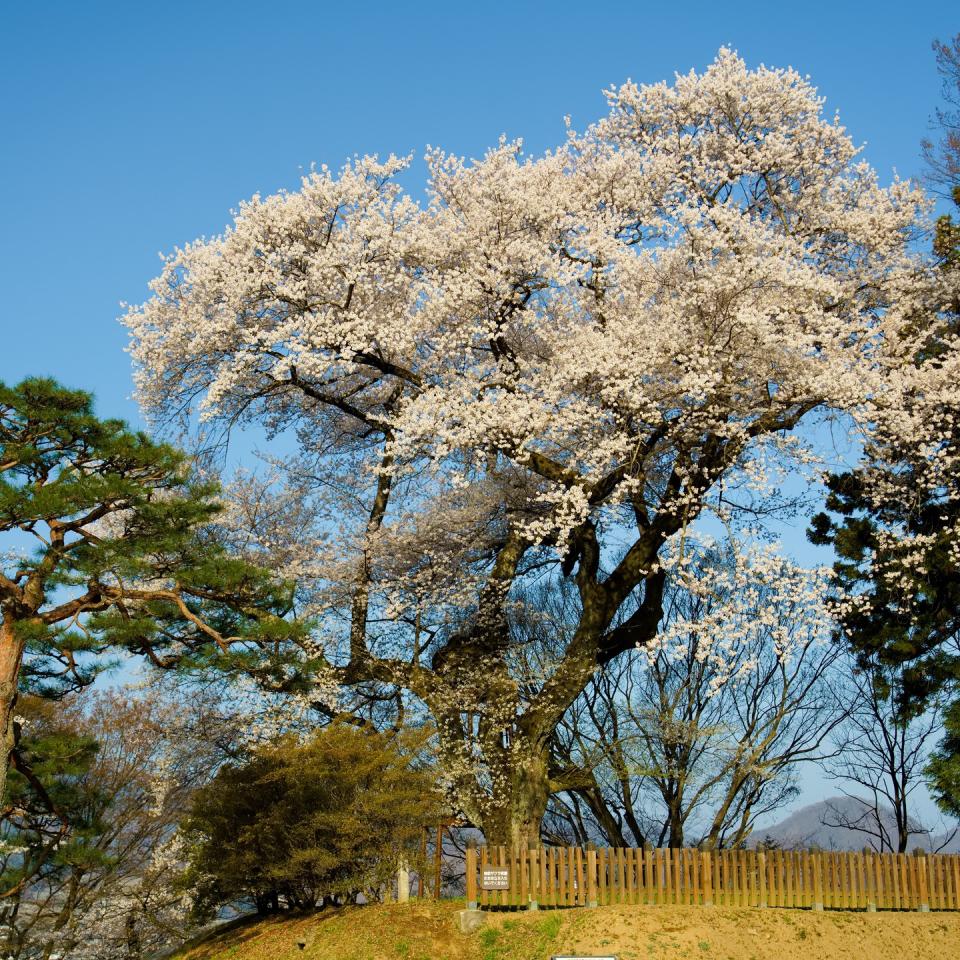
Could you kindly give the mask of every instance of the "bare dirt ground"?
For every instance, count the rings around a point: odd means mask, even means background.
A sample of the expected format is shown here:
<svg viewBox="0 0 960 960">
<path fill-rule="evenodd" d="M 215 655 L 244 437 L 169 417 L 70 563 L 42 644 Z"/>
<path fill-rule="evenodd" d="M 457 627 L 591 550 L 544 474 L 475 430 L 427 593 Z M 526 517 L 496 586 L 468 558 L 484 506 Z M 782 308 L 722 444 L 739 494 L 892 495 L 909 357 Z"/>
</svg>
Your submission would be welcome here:
<svg viewBox="0 0 960 960">
<path fill-rule="evenodd" d="M 413 903 L 329 910 L 306 917 L 268 919 L 229 931 L 179 955 L 184 960 L 403 960 L 547 960 L 556 954 L 614 955 L 620 960 L 873 960 L 949 960 L 960 955 L 960 913 L 916 913 L 829 911 L 822 913 L 783 909 L 621 906 L 568 910 L 490 914 L 486 928 L 473 935 L 460 935 L 455 926 L 455 914 L 463 902 Z M 296 941 L 307 938 L 307 947 L 301 951 Z"/>
</svg>

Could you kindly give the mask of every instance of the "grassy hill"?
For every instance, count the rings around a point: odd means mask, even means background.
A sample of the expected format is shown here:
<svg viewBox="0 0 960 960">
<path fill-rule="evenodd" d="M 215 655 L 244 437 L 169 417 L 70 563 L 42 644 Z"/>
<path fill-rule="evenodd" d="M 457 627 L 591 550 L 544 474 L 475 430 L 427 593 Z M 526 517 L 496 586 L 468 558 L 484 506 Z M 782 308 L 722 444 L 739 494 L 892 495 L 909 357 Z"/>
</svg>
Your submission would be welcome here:
<svg viewBox="0 0 960 960">
<path fill-rule="evenodd" d="M 841 911 L 818 913 L 797 910 L 675 907 L 626 907 L 490 914 L 487 927 L 473 935 L 462 935 L 455 929 L 455 914 L 463 902 L 395 904 L 329 910 L 306 917 L 274 918 L 234 928 L 177 955 L 180 960 L 479 960 L 545 960 L 562 953 L 613 954 L 620 960 L 869 960 L 932 960 L 960 956 L 960 913 L 862 913 Z M 302 951 L 296 942 L 303 937 L 310 941 Z"/>
</svg>

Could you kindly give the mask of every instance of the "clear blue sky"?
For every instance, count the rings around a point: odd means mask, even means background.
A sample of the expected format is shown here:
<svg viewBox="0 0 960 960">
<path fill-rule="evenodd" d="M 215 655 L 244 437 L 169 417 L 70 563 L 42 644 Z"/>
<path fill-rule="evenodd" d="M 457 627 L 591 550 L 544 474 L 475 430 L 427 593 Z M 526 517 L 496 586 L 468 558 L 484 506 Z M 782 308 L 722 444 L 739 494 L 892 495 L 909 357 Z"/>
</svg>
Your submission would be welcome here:
<svg viewBox="0 0 960 960">
<path fill-rule="evenodd" d="M 721 44 L 736 47 L 750 64 L 790 65 L 810 75 L 884 178 L 919 174 L 919 143 L 940 94 L 930 43 L 960 31 L 959 6 L 949 2 L 655 2 L 386 2 L 348 3 L 224 0 L 145 2 L 8 0 L 0 5 L 0 203 L 0 378 L 10 382 L 35 372 L 96 391 L 101 412 L 137 421 L 123 331 L 117 322 L 120 301 L 140 302 L 159 267 L 158 253 L 197 236 L 220 232 L 240 199 L 295 185 L 312 162 L 337 166 L 352 153 L 421 152 L 428 143 L 476 157 L 503 132 L 538 151 L 562 139 L 564 114 L 581 127 L 604 112 L 602 88 L 629 78 L 648 83 L 709 64 Z M 818 792 L 818 784 L 805 777 L 805 800 Z"/>
<path fill-rule="evenodd" d="M 479 3 L 387 2 L 145 2 L 7 0 L 0 8 L 0 178 L 6 190 L 0 209 L 0 269 L 4 294 L 0 323 L 0 380 L 41 372 L 96 391 L 102 412 L 136 419 L 118 302 L 142 300 L 159 264 L 157 253 L 196 236 L 220 232 L 239 199 L 297 184 L 301 171 L 315 161 L 337 166 L 353 152 L 421 152 L 427 143 L 477 156 L 503 132 L 539 150 L 561 139 L 565 113 L 581 126 L 603 113 L 602 87 L 625 80 L 653 81 L 708 64 L 722 44 L 732 45 L 752 64 L 791 65 L 811 76 L 883 175 L 918 173 L 918 146 L 939 91 L 929 42 L 960 30 L 958 6 L 947 2 L 650 3 L 486 2 Z"/>
</svg>

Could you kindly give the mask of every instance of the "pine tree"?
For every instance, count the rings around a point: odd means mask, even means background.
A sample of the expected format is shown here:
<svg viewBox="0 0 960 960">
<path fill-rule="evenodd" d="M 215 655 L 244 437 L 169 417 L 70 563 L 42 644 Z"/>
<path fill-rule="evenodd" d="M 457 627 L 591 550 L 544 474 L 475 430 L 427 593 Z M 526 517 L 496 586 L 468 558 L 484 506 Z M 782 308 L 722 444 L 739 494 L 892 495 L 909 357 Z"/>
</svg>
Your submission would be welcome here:
<svg viewBox="0 0 960 960">
<path fill-rule="evenodd" d="M 52 698 L 90 683 L 105 664 L 104 654 L 117 647 L 148 656 L 156 664 L 171 667 L 187 658 L 203 658 L 210 645 L 228 654 L 221 665 L 230 667 L 234 649 L 248 641 L 299 630 L 284 618 L 291 605 L 291 589 L 266 572 L 227 554 L 208 532 L 220 509 L 216 485 L 198 480 L 185 454 L 129 429 L 121 420 L 96 418 L 90 393 L 67 389 L 49 379 L 30 378 L 12 387 L 0 383 L 0 535 L 12 549 L 0 558 L 0 797 L 4 788 L 9 757 L 16 747 L 15 708 L 19 689 Z"/>
</svg>

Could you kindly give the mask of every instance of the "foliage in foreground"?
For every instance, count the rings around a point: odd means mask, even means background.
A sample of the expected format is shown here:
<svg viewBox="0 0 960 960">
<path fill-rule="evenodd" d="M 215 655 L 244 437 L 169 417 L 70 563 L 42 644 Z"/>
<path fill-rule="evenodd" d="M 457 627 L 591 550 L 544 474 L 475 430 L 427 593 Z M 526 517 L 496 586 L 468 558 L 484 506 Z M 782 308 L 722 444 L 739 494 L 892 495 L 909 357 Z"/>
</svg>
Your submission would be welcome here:
<svg viewBox="0 0 960 960">
<path fill-rule="evenodd" d="M 0 826 L 0 878 L 4 892 L 0 905 L 0 955 L 6 960 L 27 960 L 55 956 L 61 960 L 135 960 L 183 939 L 191 930 L 188 900 L 174 882 L 182 869 L 173 835 L 192 788 L 209 778 L 215 749 L 201 738 L 174 735 L 186 708 L 170 700 L 97 692 L 56 704 L 43 698 L 23 697 L 19 706 L 23 728 L 19 749 L 28 760 L 27 775 L 15 768 L 10 774 L 8 794 L 10 807 Z"/>
</svg>

